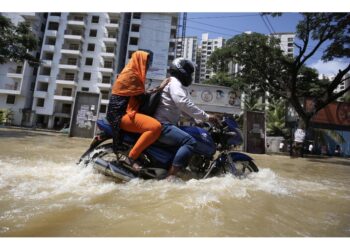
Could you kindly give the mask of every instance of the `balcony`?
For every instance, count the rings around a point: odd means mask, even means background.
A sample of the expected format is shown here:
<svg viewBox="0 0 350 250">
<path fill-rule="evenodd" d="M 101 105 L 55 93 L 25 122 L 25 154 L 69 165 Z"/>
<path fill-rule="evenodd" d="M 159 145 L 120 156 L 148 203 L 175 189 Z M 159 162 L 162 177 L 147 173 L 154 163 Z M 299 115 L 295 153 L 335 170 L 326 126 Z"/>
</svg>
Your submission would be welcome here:
<svg viewBox="0 0 350 250">
<path fill-rule="evenodd" d="M 56 30 L 47 30 L 45 33 L 46 36 L 49 37 L 57 37 L 58 31 Z"/>
<path fill-rule="evenodd" d="M 86 22 L 85 24 L 84 18 L 76 18 L 72 17 L 74 18 L 68 18 L 67 24 L 71 26 L 79 27 L 84 28 L 85 28 Z"/>
<path fill-rule="evenodd" d="M 50 76 L 48 75 L 41 75 L 39 74 L 37 78 L 37 81 L 44 82 L 49 82 L 50 80 Z"/>
<path fill-rule="evenodd" d="M 34 97 L 37 98 L 42 98 L 46 99 L 48 97 L 48 93 L 45 91 L 35 91 L 34 93 Z"/>
<path fill-rule="evenodd" d="M 35 12 L 23 12 L 22 14 L 21 12 L 21 16 L 25 19 L 29 21 L 36 21 L 38 19 L 38 15 L 37 17 Z"/>
<path fill-rule="evenodd" d="M 82 30 L 66 30 L 64 34 L 64 39 L 70 40 L 74 40 L 83 42 L 84 40 L 84 31 Z"/>
<path fill-rule="evenodd" d="M 71 77 L 71 76 L 58 75 L 56 80 L 56 84 L 58 85 L 69 86 L 77 86 L 78 84 L 78 78 L 74 76 Z"/>
<path fill-rule="evenodd" d="M 0 83 L 0 92 L 1 94 L 5 94 L 20 95 L 21 90 L 20 89 L 20 84 L 16 83 Z"/>
<path fill-rule="evenodd" d="M 17 78 L 22 79 L 23 77 L 23 68 L 21 67 L 16 69 L 10 68 L 9 69 L 7 75 L 8 78 L 15 78 L 19 79 Z"/>
<path fill-rule="evenodd" d="M 107 47 L 106 49 L 102 50 L 101 55 L 102 57 L 107 58 L 114 58 L 115 56 L 115 51 L 113 47 Z"/>
<path fill-rule="evenodd" d="M 70 62 L 66 60 L 61 60 L 58 66 L 60 70 L 61 69 L 64 69 L 69 70 L 78 71 L 81 65 L 80 66 L 80 62 L 76 61 L 77 62 Z"/>
<path fill-rule="evenodd" d="M 43 51 L 45 51 L 54 52 L 55 50 L 55 45 L 51 45 L 45 44 L 43 47 Z"/>
<path fill-rule="evenodd" d="M 73 44 L 67 45 L 69 44 L 65 44 L 62 46 L 61 53 L 64 54 L 79 56 L 82 56 L 80 48 L 80 46 L 72 45 Z"/>
<path fill-rule="evenodd" d="M 113 73 L 114 67 L 113 68 L 113 63 L 111 62 L 105 62 L 104 64 L 100 64 L 100 72 L 105 73 Z"/>
<path fill-rule="evenodd" d="M 59 22 L 60 22 L 61 16 L 53 15 L 49 15 L 48 17 L 48 21 Z"/>
<path fill-rule="evenodd" d="M 140 33 L 138 32 L 130 32 L 129 35 L 131 37 L 140 38 Z"/>
<path fill-rule="evenodd" d="M 114 30 L 119 28 L 119 19 L 113 19 L 115 18 L 111 19 L 113 18 L 109 19 L 109 22 L 105 24 L 105 27 L 109 29 L 113 29 Z"/>
<path fill-rule="evenodd" d="M 54 116 L 56 117 L 69 118 L 71 117 L 71 112 L 70 108 L 69 110 L 62 108 L 55 108 L 54 112 Z"/>
<path fill-rule="evenodd" d="M 72 89 L 68 90 L 70 91 L 58 90 L 55 91 L 54 100 L 58 101 L 73 102 L 74 100 L 74 95 L 75 91 Z"/>
<path fill-rule="evenodd" d="M 41 63 L 42 61 L 42 66 L 47 67 L 51 67 L 52 65 L 52 60 L 42 60 Z"/>
<path fill-rule="evenodd" d="M 141 25 L 142 23 L 141 19 L 136 19 L 132 18 L 132 20 L 131 24 L 137 24 Z"/>
</svg>

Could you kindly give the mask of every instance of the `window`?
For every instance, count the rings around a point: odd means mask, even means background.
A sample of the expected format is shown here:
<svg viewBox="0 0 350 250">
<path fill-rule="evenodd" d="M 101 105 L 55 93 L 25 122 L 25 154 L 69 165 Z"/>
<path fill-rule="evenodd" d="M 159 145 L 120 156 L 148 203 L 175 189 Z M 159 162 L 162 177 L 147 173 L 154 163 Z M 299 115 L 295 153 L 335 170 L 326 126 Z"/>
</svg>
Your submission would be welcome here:
<svg viewBox="0 0 350 250">
<path fill-rule="evenodd" d="M 288 38 L 288 42 L 293 42 L 293 38 Z"/>
<path fill-rule="evenodd" d="M 50 13 L 50 16 L 61 16 L 61 13 L 57 12 L 52 12 L 54 13 Z"/>
<path fill-rule="evenodd" d="M 63 103 L 62 106 L 62 113 L 70 114 L 71 113 L 71 109 L 72 105 L 71 104 Z"/>
<path fill-rule="evenodd" d="M 16 74 L 22 74 L 23 65 L 22 67 L 22 65 L 18 65 L 16 68 Z"/>
<path fill-rule="evenodd" d="M 83 76 L 83 80 L 89 81 L 91 78 L 91 73 L 85 72 Z"/>
<path fill-rule="evenodd" d="M 109 61 L 105 61 L 104 64 L 104 68 L 113 68 L 113 62 Z"/>
<path fill-rule="evenodd" d="M 63 88 L 62 91 L 62 96 L 72 96 L 72 89 L 70 88 Z"/>
<path fill-rule="evenodd" d="M 102 83 L 111 83 L 111 77 L 109 76 L 103 76 L 102 81 Z"/>
<path fill-rule="evenodd" d="M 130 37 L 130 39 L 129 44 L 132 45 L 138 45 L 138 38 L 132 37 Z"/>
<path fill-rule="evenodd" d="M 132 24 L 131 29 L 132 32 L 139 32 L 140 28 L 140 25 L 136 24 Z"/>
<path fill-rule="evenodd" d="M 36 76 L 38 71 L 38 67 L 34 67 L 33 72 L 33 76 Z"/>
<path fill-rule="evenodd" d="M 89 88 L 87 87 L 82 87 L 81 90 L 84 91 L 89 91 Z"/>
<path fill-rule="evenodd" d="M 8 95 L 7 97 L 6 104 L 14 104 L 15 102 L 15 95 Z"/>
<path fill-rule="evenodd" d="M 293 43 L 288 43 L 288 47 L 293 47 Z"/>
<path fill-rule="evenodd" d="M 100 107 L 100 111 L 98 112 L 102 113 L 106 113 L 107 107 L 107 105 L 101 105 Z"/>
<path fill-rule="evenodd" d="M 34 80 L 31 84 L 30 89 L 30 91 L 34 91 L 35 87 L 35 83 Z"/>
<path fill-rule="evenodd" d="M 95 49 L 95 44 L 88 44 L 87 51 L 94 51 Z"/>
<path fill-rule="evenodd" d="M 101 99 L 103 99 L 108 100 L 109 98 L 109 91 L 101 91 Z"/>
<path fill-rule="evenodd" d="M 99 23 L 99 16 L 92 16 L 91 24 L 92 23 Z"/>
<path fill-rule="evenodd" d="M 141 19 L 141 13 L 133 13 L 133 18 L 136 19 Z"/>
<path fill-rule="evenodd" d="M 69 46 L 69 50 L 79 50 L 79 44 L 70 44 Z"/>
<path fill-rule="evenodd" d="M 130 59 L 132 55 L 135 51 L 129 51 L 128 54 L 128 58 Z"/>
<path fill-rule="evenodd" d="M 55 22 L 49 22 L 48 30 L 56 30 L 57 31 L 59 27 L 59 23 Z"/>
<path fill-rule="evenodd" d="M 73 73 L 65 73 L 65 75 L 64 80 L 73 81 L 75 77 L 75 74 Z"/>
<path fill-rule="evenodd" d="M 77 63 L 77 59 L 75 58 L 68 58 L 67 60 L 67 64 L 70 65 L 76 65 Z"/>
<path fill-rule="evenodd" d="M 46 40 L 46 44 L 49 45 L 55 45 L 56 41 L 56 38 L 48 37 Z"/>
<path fill-rule="evenodd" d="M 44 67 L 42 70 L 42 71 L 41 75 L 50 76 L 51 72 L 51 68 Z"/>
<path fill-rule="evenodd" d="M 44 107 L 45 101 L 45 99 L 43 98 L 38 98 L 37 101 L 37 105 L 35 106 L 40 107 Z"/>
<path fill-rule="evenodd" d="M 46 24 L 42 23 L 41 28 L 41 32 L 44 32 L 45 30 L 45 25 Z"/>
<path fill-rule="evenodd" d="M 106 52 L 109 53 L 114 53 L 115 49 L 113 46 L 109 46 L 107 47 L 106 48 Z"/>
<path fill-rule="evenodd" d="M 93 58 L 86 58 L 85 65 L 89 65 L 89 66 L 93 65 Z"/>
<path fill-rule="evenodd" d="M 97 35 L 97 30 L 90 30 L 89 36 L 92 37 L 96 37 Z"/>
</svg>

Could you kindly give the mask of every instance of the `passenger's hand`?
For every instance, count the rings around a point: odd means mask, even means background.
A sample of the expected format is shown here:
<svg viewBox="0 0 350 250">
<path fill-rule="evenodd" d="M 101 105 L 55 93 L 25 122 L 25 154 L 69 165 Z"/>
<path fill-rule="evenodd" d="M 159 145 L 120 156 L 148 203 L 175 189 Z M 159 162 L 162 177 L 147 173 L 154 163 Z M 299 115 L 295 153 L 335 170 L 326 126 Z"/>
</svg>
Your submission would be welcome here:
<svg viewBox="0 0 350 250">
<path fill-rule="evenodd" d="M 160 91 L 162 91 L 165 87 L 170 81 L 170 78 L 165 78 L 167 79 L 164 79 L 162 83 L 161 82 L 160 86 L 157 87 L 147 91 L 147 93 L 152 93 Z"/>
<path fill-rule="evenodd" d="M 161 90 L 165 88 L 165 87 L 170 81 L 170 77 L 165 79 L 164 79 L 158 88 Z"/>
</svg>

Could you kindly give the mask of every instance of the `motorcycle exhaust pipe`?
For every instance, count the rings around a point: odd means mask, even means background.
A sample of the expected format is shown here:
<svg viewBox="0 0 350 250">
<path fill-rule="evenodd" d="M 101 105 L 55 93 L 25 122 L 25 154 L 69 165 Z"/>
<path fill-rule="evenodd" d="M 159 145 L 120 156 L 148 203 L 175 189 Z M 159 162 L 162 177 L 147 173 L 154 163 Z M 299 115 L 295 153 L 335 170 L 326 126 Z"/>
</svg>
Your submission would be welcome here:
<svg viewBox="0 0 350 250">
<path fill-rule="evenodd" d="M 114 164 L 111 163 L 100 158 L 98 158 L 94 161 L 95 163 L 95 167 L 100 171 L 107 175 L 114 177 L 123 181 L 129 181 L 134 178 L 136 178 L 136 176 L 121 166 L 114 163 Z"/>
</svg>

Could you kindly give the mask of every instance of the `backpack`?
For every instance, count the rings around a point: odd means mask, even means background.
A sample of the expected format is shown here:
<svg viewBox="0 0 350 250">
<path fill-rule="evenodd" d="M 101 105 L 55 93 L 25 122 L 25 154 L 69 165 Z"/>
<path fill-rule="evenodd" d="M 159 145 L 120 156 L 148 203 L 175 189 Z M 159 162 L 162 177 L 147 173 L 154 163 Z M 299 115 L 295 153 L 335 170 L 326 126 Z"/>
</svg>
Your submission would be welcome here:
<svg viewBox="0 0 350 250">
<path fill-rule="evenodd" d="M 141 100 L 141 104 L 140 104 L 138 112 L 149 116 L 153 116 L 160 102 L 162 92 L 163 91 L 159 90 L 152 93 L 146 93 L 142 95 Z"/>
</svg>

